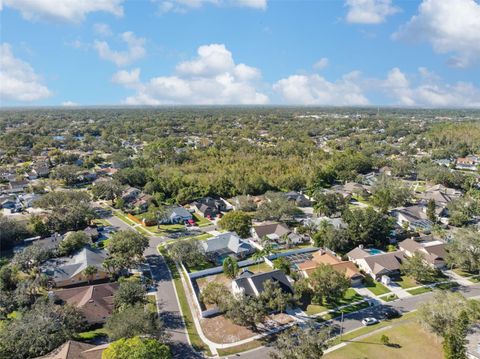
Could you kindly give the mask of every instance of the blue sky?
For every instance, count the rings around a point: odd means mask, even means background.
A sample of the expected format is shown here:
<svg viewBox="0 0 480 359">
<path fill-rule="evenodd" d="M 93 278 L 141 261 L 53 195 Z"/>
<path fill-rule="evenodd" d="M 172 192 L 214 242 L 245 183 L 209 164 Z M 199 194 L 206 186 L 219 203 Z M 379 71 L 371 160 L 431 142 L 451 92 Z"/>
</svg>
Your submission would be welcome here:
<svg viewBox="0 0 480 359">
<path fill-rule="evenodd" d="M 1 106 L 78 105 L 245 104 L 352 105 L 356 106 L 373 105 L 439 107 L 480 107 L 480 4 L 475 0 L 431 0 L 415 1 L 381 0 L 284 1 L 268 0 L 141 0 L 133 1 L 111 0 L 2 0 L 1 5 L 1 51 L 0 90 Z"/>
</svg>

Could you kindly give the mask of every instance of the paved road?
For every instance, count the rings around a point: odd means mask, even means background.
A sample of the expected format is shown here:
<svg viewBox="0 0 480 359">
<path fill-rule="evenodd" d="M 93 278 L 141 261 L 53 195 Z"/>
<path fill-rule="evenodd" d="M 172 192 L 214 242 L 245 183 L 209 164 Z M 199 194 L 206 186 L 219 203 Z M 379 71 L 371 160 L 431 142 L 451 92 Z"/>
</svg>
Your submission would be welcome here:
<svg viewBox="0 0 480 359">
<path fill-rule="evenodd" d="M 345 333 L 362 327 L 361 320 L 366 317 L 374 317 L 378 319 L 382 319 L 382 314 L 386 307 L 392 307 L 403 313 L 409 312 L 418 308 L 418 306 L 434 296 L 432 292 L 428 292 L 423 294 L 402 299 L 388 304 L 371 307 L 360 312 L 349 314 L 344 316 L 343 325 L 339 318 L 326 322 L 326 325 L 330 325 L 334 328 L 334 332 L 338 333 L 342 325 L 344 334 Z M 261 359 L 267 359 L 272 349 L 267 347 L 262 347 L 251 351 L 240 354 L 229 356 L 225 358 Z M 480 284 L 467 287 L 463 286 L 458 289 L 464 296 L 468 298 L 480 296 Z"/>
<path fill-rule="evenodd" d="M 182 318 L 176 296 L 172 279 L 167 266 L 163 257 L 158 254 L 157 249 L 158 244 L 162 242 L 163 238 L 150 238 L 150 246 L 146 249 L 144 254 L 151 268 L 152 276 L 156 286 L 157 302 L 161 309 L 161 317 L 167 329 L 167 333 L 171 334 L 172 348 L 175 358 L 183 359 L 184 358 L 201 358 L 203 357 L 195 352 L 188 342 L 185 326 Z"/>
<path fill-rule="evenodd" d="M 149 264 L 156 289 L 157 299 L 157 304 L 160 308 L 161 316 L 171 340 L 174 357 L 179 359 L 194 358 L 201 358 L 204 357 L 195 352 L 188 342 L 185 326 L 180 311 L 172 279 L 164 259 L 157 251 L 157 246 L 161 243 L 169 239 L 169 238 L 159 236 L 157 237 L 149 237 L 149 247 L 145 250 L 144 255 Z M 105 216 L 106 220 L 119 230 L 132 230 L 131 226 L 113 215 Z"/>
</svg>

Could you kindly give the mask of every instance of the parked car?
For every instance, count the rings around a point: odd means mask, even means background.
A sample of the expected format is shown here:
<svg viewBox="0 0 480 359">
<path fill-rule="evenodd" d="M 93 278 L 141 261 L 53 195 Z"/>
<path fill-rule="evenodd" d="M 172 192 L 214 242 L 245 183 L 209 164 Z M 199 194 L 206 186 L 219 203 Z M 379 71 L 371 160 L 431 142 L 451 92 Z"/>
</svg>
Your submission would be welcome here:
<svg viewBox="0 0 480 359">
<path fill-rule="evenodd" d="M 393 319 L 398 318 L 402 316 L 402 313 L 396 309 L 394 308 L 388 307 L 384 310 L 383 314 L 383 318 L 386 319 Z"/>
<path fill-rule="evenodd" d="M 362 324 L 365 326 L 368 326 L 373 325 L 379 323 L 379 322 L 380 321 L 375 318 L 371 317 L 367 317 L 362 320 Z"/>
</svg>

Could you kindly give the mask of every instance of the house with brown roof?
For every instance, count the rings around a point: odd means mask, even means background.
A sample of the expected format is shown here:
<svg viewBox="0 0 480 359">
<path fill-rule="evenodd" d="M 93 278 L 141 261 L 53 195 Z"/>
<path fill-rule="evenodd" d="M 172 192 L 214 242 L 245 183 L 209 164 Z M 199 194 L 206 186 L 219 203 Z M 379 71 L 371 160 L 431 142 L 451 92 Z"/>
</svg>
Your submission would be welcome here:
<svg viewBox="0 0 480 359">
<path fill-rule="evenodd" d="M 105 283 L 103 284 L 93 285 L 53 291 L 53 293 L 55 300 L 64 303 L 69 304 L 79 309 L 85 318 L 86 322 L 92 325 L 105 323 L 108 318 L 113 314 L 113 298 L 115 293 L 118 289 L 119 285 L 118 283 Z"/>
<path fill-rule="evenodd" d="M 298 267 L 304 276 L 308 278 L 313 271 L 322 265 L 329 265 L 335 270 L 344 274 L 350 279 L 352 285 L 360 285 L 364 277 L 360 272 L 353 262 L 347 261 L 343 261 L 338 258 L 334 255 L 328 252 L 323 250 L 319 250 L 313 254 L 312 259 L 299 264 L 298 263 Z"/>
<path fill-rule="evenodd" d="M 347 252 L 347 257 L 351 260 L 364 272 L 376 280 L 380 281 L 384 275 L 392 279 L 396 279 L 400 277 L 400 268 L 405 255 L 403 251 L 399 250 L 392 252 L 385 253 L 380 251 L 376 251 L 373 253 L 361 248 L 356 248 L 348 253 Z"/>
<path fill-rule="evenodd" d="M 287 241 L 291 244 L 298 244 L 303 242 L 304 238 L 298 234 L 294 232 L 286 225 L 282 223 L 268 221 L 263 223 L 252 226 L 251 231 L 252 236 L 255 240 L 260 241 L 266 238 L 267 239 L 280 245 L 286 244 Z"/>
<path fill-rule="evenodd" d="M 398 244 L 400 250 L 404 252 L 407 257 L 411 257 L 417 252 L 422 254 L 425 261 L 433 267 L 438 268 L 442 268 L 446 266 L 446 262 L 445 259 L 447 254 L 445 248 L 445 243 L 438 241 L 433 241 L 419 242 L 412 238 L 408 238 Z"/>
<path fill-rule="evenodd" d="M 69 340 L 59 347 L 54 350 L 50 353 L 35 359 L 101 359 L 103 351 L 107 348 L 109 344 L 105 344 L 96 346 L 91 344 L 84 343 L 72 340 Z"/>
</svg>

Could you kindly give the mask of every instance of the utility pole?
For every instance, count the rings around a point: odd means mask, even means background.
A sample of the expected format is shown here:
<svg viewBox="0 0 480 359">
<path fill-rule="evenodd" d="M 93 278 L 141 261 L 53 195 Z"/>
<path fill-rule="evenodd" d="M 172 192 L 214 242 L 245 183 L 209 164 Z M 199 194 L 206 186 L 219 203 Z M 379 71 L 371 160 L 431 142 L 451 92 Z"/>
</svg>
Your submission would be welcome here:
<svg viewBox="0 0 480 359">
<path fill-rule="evenodd" d="M 344 314 L 343 309 L 341 312 L 341 320 L 340 335 L 340 343 L 342 340 L 343 330 Z"/>
</svg>

